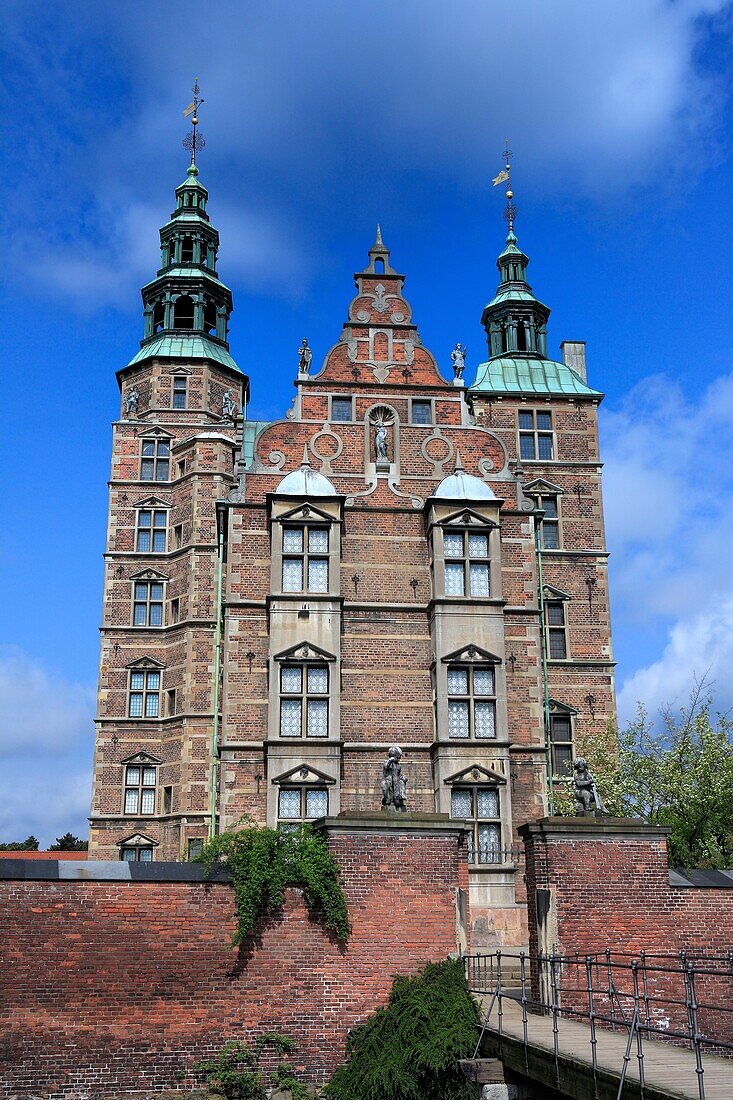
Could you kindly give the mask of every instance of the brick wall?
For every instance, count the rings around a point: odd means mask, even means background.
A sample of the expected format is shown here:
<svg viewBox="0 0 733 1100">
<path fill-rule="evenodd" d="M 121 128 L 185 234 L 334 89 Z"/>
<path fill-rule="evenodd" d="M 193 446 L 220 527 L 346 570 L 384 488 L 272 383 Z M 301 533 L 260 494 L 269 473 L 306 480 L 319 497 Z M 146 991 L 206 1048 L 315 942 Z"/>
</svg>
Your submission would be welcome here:
<svg viewBox="0 0 733 1100">
<path fill-rule="evenodd" d="M 290 1034 L 299 1043 L 295 1060 L 312 1080 L 323 1081 L 342 1057 L 347 1031 L 385 1001 L 395 974 L 415 974 L 429 961 L 442 959 L 462 945 L 458 889 L 467 890 L 466 851 L 458 828 L 444 819 L 411 817 L 387 825 L 367 819 L 338 819 L 329 830 L 329 844 L 341 866 L 354 929 L 344 950 L 310 920 L 300 890 L 289 889 L 284 910 L 239 951 L 230 946 L 235 923 L 231 887 L 224 882 L 206 883 L 198 866 L 88 864 L 78 879 L 60 865 L 3 861 L 0 877 L 0 1096 L 29 1091 L 53 1098 L 81 1094 L 92 1099 L 118 1092 L 183 1087 L 176 1075 L 198 1058 L 217 1051 L 228 1038 L 248 1039 L 270 1029 Z M 68 876 L 39 882 L 39 870 Z M 112 875 L 131 874 L 143 878 L 110 880 Z M 186 875 L 198 875 L 199 881 L 180 881 Z"/>
</svg>

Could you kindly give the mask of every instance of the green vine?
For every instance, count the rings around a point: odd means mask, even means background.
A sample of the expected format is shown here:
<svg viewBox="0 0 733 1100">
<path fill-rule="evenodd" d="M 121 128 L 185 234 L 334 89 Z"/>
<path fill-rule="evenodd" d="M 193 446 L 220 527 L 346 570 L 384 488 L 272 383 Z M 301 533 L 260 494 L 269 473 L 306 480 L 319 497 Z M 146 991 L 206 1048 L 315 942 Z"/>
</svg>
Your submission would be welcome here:
<svg viewBox="0 0 733 1100">
<path fill-rule="evenodd" d="M 192 1069 L 193 1074 L 203 1079 L 208 1086 L 229 1100 L 266 1100 L 269 1094 L 265 1078 L 259 1067 L 259 1059 L 265 1047 L 271 1047 L 279 1054 L 291 1054 L 295 1045 L 292 1039 L 271 1031 L 258 1038 L 251 1048 L 238 1041 L 226 1042 L 220 1052 L 211 1059 L 195 1063 Z M 290 1089 L 292 1100 L 312 1100 L 311 1091 L 302 1083 L 297 1080 L 293 1067 L 286 1063 L 280 1063 L 271 1074 L 272 1082 L 279 1087 Z"/>
<path fill-rule="evenodd" d="M 329 851 L 325 838 L 305 826 L 292 831 L 275 830 L 248 823 L 244 828 L 220 834 L 208 844 L 197 858 L 209 868 L 218 863 L 224 863 L 232 877 L 237 917 L 237 929 L 233 943 L 238 945 L 254 932 L 259 922 L 283 906 L 285 887 L 295 886 L 303 888 L 305 900 L 311 912 L 341 944 L 346 942 L 350 930 L 346 900 L 341 885 L 339 865 Z"/>
</svg>

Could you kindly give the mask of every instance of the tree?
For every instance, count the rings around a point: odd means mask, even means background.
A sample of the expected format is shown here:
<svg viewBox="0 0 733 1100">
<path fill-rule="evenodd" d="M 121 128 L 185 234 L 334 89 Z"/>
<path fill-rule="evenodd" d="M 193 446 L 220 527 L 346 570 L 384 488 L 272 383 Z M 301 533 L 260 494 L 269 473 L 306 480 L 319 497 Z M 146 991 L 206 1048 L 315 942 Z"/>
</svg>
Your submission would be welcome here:
<svg viewBox="0 0 733 1100">
<path fill-rule="evenodd" d="M 0 843 L 0 851 L 39 851 L 39 841 L 35 836 L 31 835 L 25 840 L 12 842 Z"/>
<path fill-rule="evenodd" d="M 676 711 L 666 706 L 660 713 L 660 722 L 654 724 L 641 703 L 636 718 L 616 737 L 612 728 L 603 736 L 586 738 L 579 747 L 579 754 L 586 758 L 606 807 L 614 815 L 639 817 L 651 824 L 671 827 L 668 844 L 669 862 L 673 866 L 733 869 L 733 720 L 724 715 L 711 716 L 712 700 L 704 694 L 704 682 L 696 685 L 687 704 Z M 555 809 L 562 814 L 575 812 L 571 783 L 555 786 Z"/>
<path fill-rule="evenodd" d="M 88 848 L 88 841 L 81 840 L 69 832 L 60 837 L 56 838 L 56 843 L 48 848 L 49 851 L 86 851 Z"/>
</svg>

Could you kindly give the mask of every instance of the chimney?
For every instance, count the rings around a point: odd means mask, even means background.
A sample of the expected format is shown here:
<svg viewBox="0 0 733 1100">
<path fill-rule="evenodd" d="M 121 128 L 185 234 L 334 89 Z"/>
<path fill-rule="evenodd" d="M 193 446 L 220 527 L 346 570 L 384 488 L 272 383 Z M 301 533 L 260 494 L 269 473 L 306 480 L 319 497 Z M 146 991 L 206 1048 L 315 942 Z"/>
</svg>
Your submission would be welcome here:
<svg viewBox="0 0 733 1100">
<path fill-rule="evenodd" d="M 586 361 L 586 341 L 563 341 L 560 345 L 563 362 L 579 375 L 583 382 L 587 382 Z"/>
</svg>

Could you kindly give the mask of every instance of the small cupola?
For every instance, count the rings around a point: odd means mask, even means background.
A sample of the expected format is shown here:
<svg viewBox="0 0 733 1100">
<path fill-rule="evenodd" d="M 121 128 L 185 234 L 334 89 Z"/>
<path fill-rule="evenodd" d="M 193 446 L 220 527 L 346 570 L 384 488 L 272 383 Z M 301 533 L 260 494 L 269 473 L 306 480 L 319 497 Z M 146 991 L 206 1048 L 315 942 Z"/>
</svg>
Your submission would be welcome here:
<svg viewBox="0 0 733 1100">
<path fill-rule="evenodd" d="M 475 476 L 466 473 L 461 461 L 460 455 L 457 451 L 454 472 L 443 479 L 435 490 L 434 497 L 440 499 L 478 501 L 496 500 L 495 494 L 489 485 Z"/>
<path fill-rule="evenodd" d="M 303 459 L 300 468 L 287 474 L 281 481 L 277 487 L 276 494 L 303 497 L 332 497 L 337 495 L 336 490 L 330 480 L 320 473 L 312 469 L 309 458 L 307 443 L 304 447 Z"/>
</svg>

